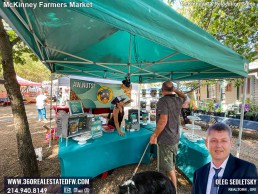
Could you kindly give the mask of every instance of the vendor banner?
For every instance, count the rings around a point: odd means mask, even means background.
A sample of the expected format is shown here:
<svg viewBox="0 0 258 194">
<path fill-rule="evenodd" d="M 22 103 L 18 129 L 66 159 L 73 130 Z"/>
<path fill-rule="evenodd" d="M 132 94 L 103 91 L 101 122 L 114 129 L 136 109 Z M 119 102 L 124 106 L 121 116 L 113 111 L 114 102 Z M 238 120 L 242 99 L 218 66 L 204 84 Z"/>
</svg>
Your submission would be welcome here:
<svg viewBox="0 0 258 194">
<path fill-rule="evenodd" d="M 111 101 L 117 96 L 123 95 L 125 98 L 127 93 L 126 90 L 124 93 L 125 87 L 121 84 L 113 84 L 94 82 L 85 80 L 71 79 L 70 80 L 70 100 L 81 100 L 85 108 L 110 108 L 111 106 Z"/>
</svg>

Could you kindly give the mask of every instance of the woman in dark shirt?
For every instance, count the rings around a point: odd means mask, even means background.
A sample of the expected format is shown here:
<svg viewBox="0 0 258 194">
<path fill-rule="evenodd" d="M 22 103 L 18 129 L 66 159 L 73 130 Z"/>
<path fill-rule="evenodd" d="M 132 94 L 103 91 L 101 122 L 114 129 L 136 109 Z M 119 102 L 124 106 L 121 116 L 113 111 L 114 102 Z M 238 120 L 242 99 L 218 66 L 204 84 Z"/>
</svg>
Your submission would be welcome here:
<svg viewBox="0 0 258 194">
<path fill-rule="evenodd" d="M 184 122 L 184 124 L 189 124 L 190 122 L 190 120 L 186 117 L 192 114 L 191 113 L 189 106 L 190 102 L 190 100 L 188 97 L 187 99 L 182 106 L 181 112 Z"/>
<path fill-rule="evenodd" d="M 118 133 L 120 136 L 124 136 L 124 134 L 121 130 L 120 128 L 124 115 L 124 106 L 125 106 L 131 102 L 133 101 L 131 100 L 130 100 L 126 102 L 123 101 L 126 99 L 121 96 L 118 96 L 110 103 L 115 104 L 115 107 L 114 107 L 112 116 L 108 123 L 108 124 L 113 126 L 117 129 Z"/>
</svg>

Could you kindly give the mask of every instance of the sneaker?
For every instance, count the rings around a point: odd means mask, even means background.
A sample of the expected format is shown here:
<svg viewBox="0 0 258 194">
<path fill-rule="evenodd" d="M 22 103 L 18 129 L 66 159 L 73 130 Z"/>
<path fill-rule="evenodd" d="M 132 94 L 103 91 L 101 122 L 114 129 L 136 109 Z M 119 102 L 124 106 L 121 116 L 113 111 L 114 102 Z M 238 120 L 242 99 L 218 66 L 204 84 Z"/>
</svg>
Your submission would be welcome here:
<svg viewBox="0 0 258 194">
<path fill-rule="evenodd" d="M 38 122 L 41 122 L 43 120 L 39 119 Z"/>
</svg>

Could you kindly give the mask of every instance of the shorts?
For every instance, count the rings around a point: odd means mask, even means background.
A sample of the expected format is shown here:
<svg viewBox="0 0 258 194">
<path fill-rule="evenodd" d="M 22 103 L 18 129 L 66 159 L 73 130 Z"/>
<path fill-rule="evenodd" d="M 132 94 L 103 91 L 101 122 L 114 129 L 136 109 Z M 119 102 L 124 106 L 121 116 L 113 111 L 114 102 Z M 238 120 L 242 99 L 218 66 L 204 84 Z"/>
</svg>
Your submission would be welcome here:
<svg viewBox="0 0 258 194">
<path fill-rule="evenodd" d="M 159 150 L 159 171 L 164 174 L 166 175 L 167 173 L 165 172 L 169 172 L 175 169 L 176 159 L 176 157 L 178 149 L 178 143 L 174 145 L 170 145 L 159 143 L 158 142 Z"/>
</svg>

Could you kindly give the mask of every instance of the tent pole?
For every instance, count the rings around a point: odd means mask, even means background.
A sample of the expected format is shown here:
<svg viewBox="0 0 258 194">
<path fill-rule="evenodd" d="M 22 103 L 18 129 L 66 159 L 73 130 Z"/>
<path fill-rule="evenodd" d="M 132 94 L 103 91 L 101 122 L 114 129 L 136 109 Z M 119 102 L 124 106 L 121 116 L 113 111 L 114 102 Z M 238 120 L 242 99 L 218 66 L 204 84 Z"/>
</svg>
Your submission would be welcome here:
<svg viewBox="0 0 258 194">
<path fill-rule="evenodd" d="M 198 59 L 184 59 L 180 60 L 173 60 L 161 61 L 147 62 L 144 64 L 154 64 L 152 63 L 158 64 L 171 63 L 186 62 L 199 61 Z"/>
<path fill-rule="evenodd" d="M 46 60 L 47 63 L 63 63 L 68 64 L 66 63 L 73 64 L 78 64 L 89 65 L 93 65 L 93 63 L 91 62 L 74 61 L 68 60 L 70 61 L 58 60 Z M 126 66 L 129 64 L 125 63 L 97 63 L 100 64 L 104 65 L 117 66 Z"/>
<path fill-rule="evenodd" d="M 138 94 L 137 99 L 138 102 L 136 102 L 136 105 L 138 105 L 137 110 L 138 108 L 138 121 L 140 126 L 140 112 L 141 114 L 140 105 L 140 96 L 141 94 L 140 93 L 142 89 L 142 83 L 140 83 L 138 87 L 138 92 L 137 96 Z"/>
<path fill-rule="evenodd" d="M 72 54 L 62 51 L 49 47 L 46 47 L 49 49 L 53 51 L 55 51 L 69 56 L 73 57 L 77 59 L 80 59 L 84 61 L 89 63 L 90 64 L 94 64 L 94 62 L 86 59 Z"/>
<path fill-rule="evenodd" d="M 98 77 L 102 78 L 103 77 L 92 73 L 86 72 L 82 70 L 80 70 L 70 67 L 67 65 L 63 64 L 59 64 L 59 66 L 61 66 L 71 69 L 76 71 L 74 72 L 82 72 L 95 76 L 93 77 Z M 71 72 L 70 70 L 69 72 Z"/>
<path fill-rule="evenodd" d="M 220 80 L 220 105 L 222 108 L 222 99 L 223 101 L 222 94 L 223 96 L 222 92 L 223 82 L 222 84 L 223 80 Z"/>
<path fill-rule="evenodd" d="M 52 134 L 51 132 L 52 128 L 51 130 L 52 122 L 52 96 L 53 82 L 53 75 L 55 74 L 51 73 L 51 83 L 50 98 L 50 134 L 49 143 L 49 147 L 53 146 L 52 145 Z"/>
<path fill-rule="evenodd" d="M 188 73 L 193 74 L 211 74 L 211 72 L 178 72 L 173 72 L 173 75 L 180 74 L 190 74 Z M 136 76 L 141 75 L 150 75 L 154 73 L 132 73 L 130 74 Z M 213 73 L 223 74 L 227 74 L 230 72 L 212 72 Z M 161 74 L 168 75 L 168 72 L 159 72 L 159 74 L 163 75 Z"/>
<path fill-rule="evenodd" d="M 130 34 L 130 38 L 129 49 L 128 60 L 128 64 L 132 63 L 131 62 L 131 58 L 132 46 L 132 34 Z"/>
<path fill-rule="evenodd" d="M 28 25 L 16 9 L 12 6 L 10 8 L 18 19 L 30 33 L 32 33 L 31 31 L 32 27 L 31 29 Z M 38 43 L 40 43 L 43 47 L 43 45 L 37 37 L 35 35 L 36 40 L 37 38 Z M 7 0 L 5 1 L 10 3 L 10 0 Z"/>
<path fill-rule="evenodd" d="M 104 66 L 106 65 L 101 65 L 101 63 L 97 63 L 90 61 L 86 59 L 72 54 L 62 51 L 49 47 L 46 47 L 52 50 L 53 51 L 55 51 L 69 56 L 79 59 L 83 60 L 81 61 L 90 62 L 92 64 L 93 64 L 109 69 L 115 71 L 113 72 L 118 72 L 122 74 L 127 74 L 123 72 L 110 67 Z"/>
<path fill-rule="evenodd" d="M 180 53 L 177 51 L 173 53 L 160 59 L 161 60 L 153 61 L 156 63 L 163 61 L 169 58 L 171 58 L 176 55 Z"/>
<path fill-rule="evenodd" d="M 135 73 L 146 69 L 151 66 L 155 64 L 156 63 L 151 63 L 153 64 L 150 64 L 146 66 L 143 68 L 141 68 L 131 73 Z"/>
<path fill-rule="evenodd" d="M 141 69 L 139 69 L 133 72 L 134 73 L 138 72 L 144 69 L 146 69 L 151 66 L 155 64 L 161 63 L 162 61 L 168 58 L 170 58 L 178 54 L 178 52 L 176 52 L 172 53 L 172 54 L 165 57 L 157 61 L 146 63 L 144 63 L 148 65 L 147 66 Z"/>
<path fill-rule="evenodd" d="M 203 72 L 192 73 L 190 74 L 185 76 L 179 77 L 176 78 L 178 79 L 187 78 L 188 77 L 196 74 L 200 74 L 205 72 L 208 73 L 215 73 L 213 72 L 208 72 L 216 69 L 219 69 L 217 68 L 213 68 L 211 69 L 206 70 Z M 228 73 L 228 72 L 227 71 L 227 73 Z"/>
<path fill-rule="evenodd" d="M 149 73 L 154 73 L 152 72 L 147 70 L 139 67 L 135 65 L 131 65 L 133 64 L 130 65 L 140 70 L 142 70 Z M 165 78 L 166 80 L 169 79 L 169 78 L 161 75 L 157 73 L 155 73 L 155 75 Z"/>
<path fill-rule="evenodd" d="M 236 157 L 238 157 L 239 159 L 241 144 L 242 135 L 243 125 L 244 114 L 245 106 L 246 95 L 247 89 L 247 78 L 244 79 L 244 84 L 243 99 L 241 110 L 240 124 L 239 129 L 239 134 L 237 146 L 237 150 Z"/>
</svg>

